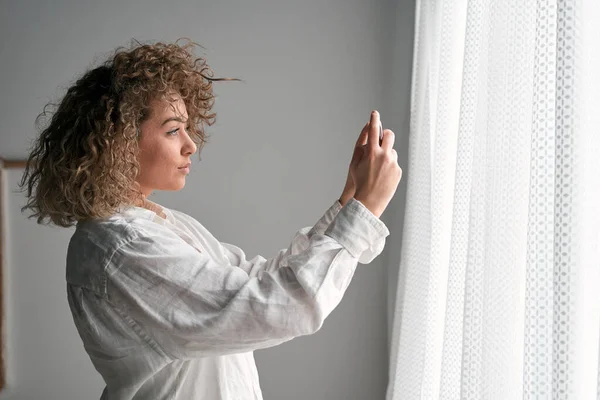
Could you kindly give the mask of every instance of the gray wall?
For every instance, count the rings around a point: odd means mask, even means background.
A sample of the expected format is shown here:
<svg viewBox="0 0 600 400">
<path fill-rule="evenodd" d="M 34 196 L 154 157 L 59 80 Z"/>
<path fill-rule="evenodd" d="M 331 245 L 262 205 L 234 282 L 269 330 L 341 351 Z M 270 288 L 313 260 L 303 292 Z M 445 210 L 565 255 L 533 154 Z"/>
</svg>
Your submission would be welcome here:
<svg viewBox="0 0 600 400">
<path fill-rule="evenodd" d="M 130 1 L 79 2 L 75 0 L 0 2 L 0 88 L 0 157 L 23 158 L 35 133 L 34 119 L 47 101 L 58 99 L 74 79 L 117 46 L 129 44 L 129 39 L 171 41 L 186 35 L 207 48 L 203 52 L 216 76 L 244 78 L 245 82 L 215 83 L 217 123 L 208 129 L 213 138 L 188 176 L 186 187 L 178 192 L 156 192 L 151 200 L 191 214 L 221 240 L 243 247 L 249 257 L 260 254 L 266 257 L 287 246 L 296 229 L 313 224 L 339 196 L 345 180 L 352 147 L 372 108 L 381 110 L 383 124 L 397 133 L 396 147 L 406 177 L 405 149 L 412 52 L 413 2 L 351 0 L 269 2 Z M 23 195 L 11 193 L 7 205 L 7 269 L 5 273 L 8 388 L 0 395 L 0 399 L 98 399 L 103 385 L 84 351 L 69 314 L 65 293 L 64 266 L 66 246 L 73 230 L 39 225 L 19 213 Z M 387 382 L 387 314 L 392 309 L 386 294 L 396 275 L 405 183 L 404 178 L 392 204 L 382 217 L 392 232 L 385 253 L 366 266 L 361 264 L 343 300 L 315 335 L 297 338 L 280 346 L 255 352 L 265 399 L 384 399 Z M 9 171 L 6 190 L 15 190 L 21 171 Z"/>
</svg>

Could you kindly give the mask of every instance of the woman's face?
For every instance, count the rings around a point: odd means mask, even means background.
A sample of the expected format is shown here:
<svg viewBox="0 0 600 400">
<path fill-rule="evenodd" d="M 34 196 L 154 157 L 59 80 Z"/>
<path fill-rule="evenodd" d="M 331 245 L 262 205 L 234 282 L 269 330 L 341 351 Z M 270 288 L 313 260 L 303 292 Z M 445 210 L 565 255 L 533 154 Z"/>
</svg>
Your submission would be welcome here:
<svg viewBox="0 0 600 400">
<path fill-rule="evenodd" d="M 197 146 L 190 138 L 186 129 L 188 116 L 185 104 L 179 96 L 175 96 L 175 101 L 171 102 L 157 99 L 150 103 L 151 111 L 149 117 L 140 125 L 139 154 L 140 171 L 137 181 L 144 196 L 149 196 L 153 190 L 181 190 L 185 185 L 185 179 L 190 170 L 185 168 L 186 165 L 191 167 L 191 156 L 197 151 Z"/>
</svg>

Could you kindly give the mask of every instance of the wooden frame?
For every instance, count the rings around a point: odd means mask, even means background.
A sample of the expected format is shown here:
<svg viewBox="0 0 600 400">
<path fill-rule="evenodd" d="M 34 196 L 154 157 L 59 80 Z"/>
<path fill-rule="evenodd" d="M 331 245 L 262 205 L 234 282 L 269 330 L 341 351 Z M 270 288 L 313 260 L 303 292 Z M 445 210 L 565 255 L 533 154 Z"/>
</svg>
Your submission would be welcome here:
<svg viewBox="0 0 600 400">
<path fill-rule="evenodd" d="M 3 290 L 4 280 L 3 278 L 5 269 L 5 230 L 4 217 L 3 213 L 5 208 L 4 187 L 4 169 L 21 169 L 26 167 L 26 160 L 8 160 L 0 157 L 0 390 L 4 389 L 6 376 L 5 371 L 5 356 L 4 351 L 5 345 L 4 341 L 6 328 L 5 325 L 4 300 L 4 294 Z"/>
</svg>

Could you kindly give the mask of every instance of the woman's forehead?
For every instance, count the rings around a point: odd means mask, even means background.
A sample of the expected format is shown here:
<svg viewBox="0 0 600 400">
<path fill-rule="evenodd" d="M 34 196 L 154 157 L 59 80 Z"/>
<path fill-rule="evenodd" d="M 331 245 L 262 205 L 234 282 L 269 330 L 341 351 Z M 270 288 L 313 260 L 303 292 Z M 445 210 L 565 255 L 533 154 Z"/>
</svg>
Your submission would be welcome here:
<svg viewBox="0 0 600 400">
<path fill-rule="evenodd" d="M 187 119 L 187 110 L 184 102 L 179 95 L 175 98 L 156 98 L 150 105 L 152 111 L 151 115 L 156 119 L 176 117 L 176 118 Z"/>
</svg>

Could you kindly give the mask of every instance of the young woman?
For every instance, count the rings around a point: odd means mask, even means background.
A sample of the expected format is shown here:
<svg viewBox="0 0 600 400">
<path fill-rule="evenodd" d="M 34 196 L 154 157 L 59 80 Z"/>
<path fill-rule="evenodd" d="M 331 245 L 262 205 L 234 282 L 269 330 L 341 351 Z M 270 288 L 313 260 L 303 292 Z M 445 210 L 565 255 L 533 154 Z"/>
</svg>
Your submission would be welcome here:
<svg viewBox="0 0 600 400">
<path fill-rule="evenodd" d="M 204 59 L 192 56 L 193 42 L 184 45 L 159 43 L 118 50 L 108 61 L 84 74 L 66 93 L 33 147 L 21 185 L 27 188 L 28 203 L 23 209 L 32 209 L 39 224 L 47 220 L 62 227 L 77 225 L 68 247 L 66 263 L 67 296 L 74 322 L 89 358 L 106 383 L 101 399 L 262 399 L 261 389 L 252 351 L 277 345 L 300 335 L 314 334 L 341 300 L 359 262 L 368 263 L 382 251 L 389 231 L 379 218 L 395 191 L 401 175 L 393 145 L 393 132 L 385 130 L 382 143 L 378 143 L 379 113 L 373 112 L 358 139 L 343 194 L 312 227 L 300 228 L 287 249 L 282 249 L 269 259 L 259 255 L 249 260 L 242 249 L 216 239 L 204 226 L 188 214 L 148 201 L 148 196 L 155 190 L 182 190 L 195 152 L 206 142 L 204 126 L 214 124 L 212 82 L 212 73 Z"/>
</svg>

